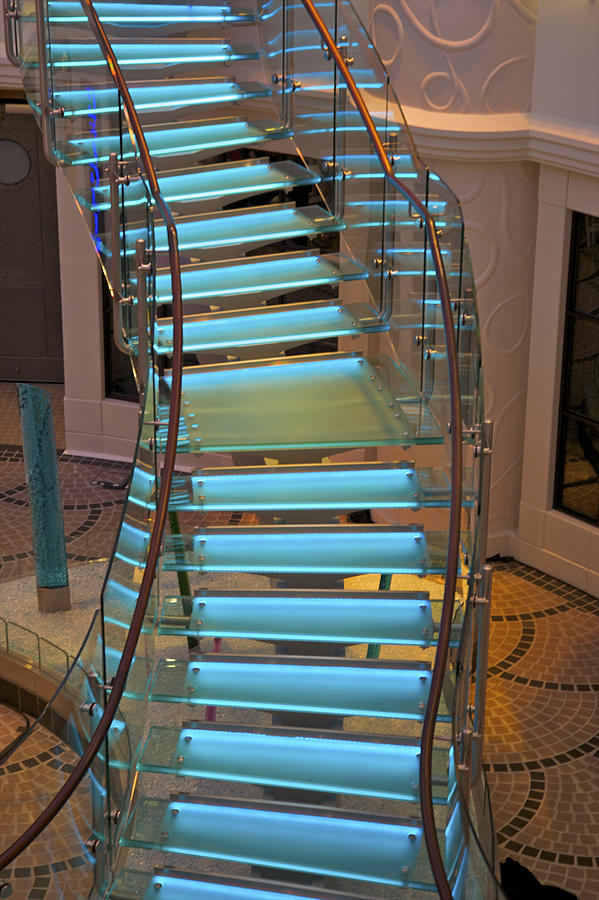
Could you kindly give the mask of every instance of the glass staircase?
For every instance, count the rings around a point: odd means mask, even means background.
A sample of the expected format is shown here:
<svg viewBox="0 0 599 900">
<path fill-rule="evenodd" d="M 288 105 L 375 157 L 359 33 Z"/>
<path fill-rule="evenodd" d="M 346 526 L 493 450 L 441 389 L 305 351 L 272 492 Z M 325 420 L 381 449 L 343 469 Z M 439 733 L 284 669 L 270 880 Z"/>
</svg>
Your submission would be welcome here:
<svg viewBox="0 0 599 900">
<path fill-rule="evenodd" d="M 484 556 L 491 428 L 483 416 L 480 350 L 473 281 L 459 204 L 445 184 L 419 160 L 389 80 L 355 9 L 347 0 L 278 0 L 240 4 L 5 0 L 7 46 L 40 123 L 47 155 L 67 177 L 99 256 L 112 297 L 114 340 L 131 359 L 140 395 L 140 426 L 127 503 L 101 599 L 101 612 L 55 699 L 20 742 L 45 725 L 61 735 L 80 756 L 57 798 L 39 793 L 38 817 L 0 858 L 0 896 L 10 896 L 18 863 L 35 852 L 50 816 L 67 816 L 75 801 L 89 810 L 80 848 L 84 865 L 76 872 L 55 868 L 48 896 L 222 900 L 363 900 L 367 897 L 497 898 L 492 823 L 482 767 L 485 668 L 491 575 Z"/>
</svg>

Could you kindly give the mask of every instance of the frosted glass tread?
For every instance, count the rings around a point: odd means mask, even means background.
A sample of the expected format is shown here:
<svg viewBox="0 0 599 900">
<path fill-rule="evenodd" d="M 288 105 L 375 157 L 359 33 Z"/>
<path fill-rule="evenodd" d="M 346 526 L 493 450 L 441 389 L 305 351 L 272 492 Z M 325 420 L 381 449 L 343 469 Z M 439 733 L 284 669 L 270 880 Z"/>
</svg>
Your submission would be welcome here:
<svg viewBox="0 0 599 900">
<path fill-rule="evenodd" d="M 213 82 L 202 82 L 131 87 L 130 93 L 137 112 L 175 109 L 183 107 L 215 103 L 237 102 L 245 98 L 267 96 L 271 93 L 270 89 L 257 83 L 227 82 L 217 80 Z M 67 117 L 95 115 L 118 112 L 118 91 L 109 89 L 54 91 L 55 103 L 64 110 L 63 116 Z"/>
<path fill-rule="evenodd" d="M 325 814 L 315 814 L 311 808 L 297 805 L 236 804 L 175 796 L 170 801 L 147 799 L 140 800 L 122 841 L 125 846 L 155 848 L 294 870 L 349 877 L 382 883 L 405 885 L 416 862 L 422 836 L 421 828 L 416 820 L 386 819 L 381 820 L 368 816 L 344 816 L 328 807 Z"/>
<path fill-rule="evenodd" d="M 378 573 L 409 573 L 423 576 L 427 573 L 443 571 L 443 566 L 431 564 L 424 532 L 410 528 L 370 526 L 262 527 L 243 526 L 220 529 L 204 529 L 199 534 L 181 539 L 170 535 L 165 538 L 163 565 L 165 571 L 184 570 L 214 572 L 240 571 L 258 573 L 294 572 L 343 573 L 359 574 Z"/>
<path fill-rule="evenodd" d="M 263 344 L 267 345 L 288 342 L 301 342 L 321 338 L 388 330 L 388 326 L 368 304 L 353 304 L 347 307 L 334 303 L 305 303 L 291 309 L 288 304 L 279 309 L 267 308 L 257 308 L 248 314 L 234 315 L 210 314 L 196 317 L 188 316 L 184 318 L 183 345 L 186 352 L 206 350 L 206 351 Z M 157 322 L 155 333 L 156 352 L 164 354 L 172 352 L 172 319 L 162 319 Z"/>
<path fill-rule="evenodd" d="M 277 139 L 288 136 L 288 131 L 278 124 L 271 122 L 259 122 L 253 123 L 240 120 L 217 120 L 207 124 L 193 125 L 185 125 L 171 128 L 145 128 L 145 136 L 151 154 L 157 157 L 191 153 L 206 149 L 230 147 Z M 69 143 L 73 164 L 82 165 L 108 160 L 110 154 L 120 152 L 120 136 L 115 133 L 88 137 L 71 136 Z M 133 150 L 126 147 L 121 155 L 123 159 L 133 158 Z M 224 179 L 221 175 L 221 184 Z"/>
<path fill-rule="evenodd" d="M 151 729 L 137 767 L 142 771 L 282 786 L 416 801 L 418 797 L 419 746 L 415 744 L 404 746 L 399 743 L 389 743 L 326 738 L 300 734 L 288 735 L 205 728 L 197 729 L 191 725 L 182 729 L 156 726 Z"/>
<path fill-rule="evenodd" d="M 254 49 L 246 46 L 233 46 L 219 40 L 208 40 L 201 42 L 186 40 L 171 41 L 123 42 L 116 40 L 111 43 L 120 66 L 149 66 L 212 63 L 246 59 L 256 59 L 260 56 Z M 52 65 L 55 69 L 65 69 L 106 67 L 106 63 L 100 47 L 94 43 L 60 42 L 52 42 L 49 46 Z"/>
<path fill-rule="evenodd" d="M 289 206 L 251 209 L 230 214 L 215 214 L 177 222 L 178 245 L 180 250 L 193 248 L 204 249 L 232 246 L 264 240 L 275 240 L 344 230 L 344 223 L 321 207 L 315 206 L 300 208 Z M 129 228 L 125 233 L 128 252 L 134 253 L 136 239 L 146 238 L 147 228 Z M 159 225 L 155 231 L 155 247 L 157 251 L 168 250 L 166 227 Z"/>
<path fill-rule="evenodd" d="M 125 870 L 121 871 L 108 895 L 119 900 L 155 900 L 159 890 L 161 900 L 369 900 L 353 892 L 347 895 L 338 891 L 330 892 L 326 890 L 295 885 L 291 891 L 289 884 L 269 881 L 268 885 L 258 879 L 245 879 L 222 876 L 216 873 L 191 873 L 170 868 L 166 870 L 157 869 L 153 874 L 136 870 Z"/>
<path fill-rule="evenodd" d="M 412 467 L 392 466 L 345 466 L 323 465 L 317 468 L 270 466 L 261 469 L 233 471 L 211 474 L 210 470 L 200 471 L 184 479 L 181 475 L 176 478 L 176 487 L 179 491 L 186 486 L 188 502 L 176 500 L 170 504 L 176 508 L 202 511 L 228 509 L 243 510 L 328 509 L 368 509 L 374 507 L 386 507 L 418 509 L 422 502 L 423 493 L 417 472 Z"/>
<path fill-rule="evenodd" d="M 113 3 L 97 2 L 93 4 L 101 21 L 106 24 L 135 26 L 173 24 L 200 24 L 234 22 L 252 22 L 256 19 L 252 12 L 233 11 L 229 5 L 185 4 L 172 4 L 128 2 Z M 49 19 L 51 23 L 88 23 L 88 19 L 82 10 L 80 3 L 57 0 L 49 0 L 48 7 Z"/>
<path fill-rule="evenodd" d="M 150 700 L 215 706 L 294 711 L 346 716 L 365 716 L 422 720 L 430 686 L 430 673 L 426 667 L 413 663 L 407 668 L 386 667 L 379 663 L 360 666 L 350 666 L 337 663 L 333 665 L 270 663 L 263 657 L 257 662 L 222 657 L 215 661 L 200 657 L 192 662 L 177 660 L 161 660 L 150 688 Z"/>
<path fill-rule="evenodd" d="M 428 595 L 422 593 L 402 594 L 383 592 L 370 594 L 347 592 L 298 592 L 273 591 L 248 595 L 234 592 L 203 593 L 193 598 L 191 613 L 183 617 L 180 597 L 166 598 L 159 629 L 161 634 L 192 634 L 201 637 L 245 637 L 249 639 L 276 641 L 321 641 L 343 643 L 380 643 L 428 646 L 433 638 L 434 626 Z"/>
<path fill-rule="evenodd" d="M 293 447 L 331 448 L 442 442 L 442 436 L 429 412 L 408 384 L 401 403 L 369 364 L 357 357 L 332 356 L 325 358 L 305 357 L 303 362 L 284 360 L 269 365 L 217 367 L 210 370 L 188 370 L 184 372 L 182 413 L 185 427 L 180 433 L 179 445 L 181 450 L 271 449 Z M 412 394 L 413 402 L 407 403 L 408 390 Z M 158 438 L 162 442 L 164 432 L 158 431 Z"/>
<path fill-rule="evenodd" d="M 226 260 L 217 265 L 207 263 L 182 267 L 181 278 L 184 301 L 232 296 L 236 299 L 239 294 L 253 294 L 267 292 L 282 292 L 351 280 L 362 280 L 368 278 L 368 272 L 362 265 L 340 254 L 321 255 L 300 252 Z M 158 302 L 167 303 L 173 301 L 170 271 L 159 270 L 156 279 L 156 295 Z"/>
<path fill-rule="evenodd" d="M 320 181 L 319 176 L 299 165 L 289 161 L 271 163 L 264 160 L 227 163 L 218 166 L 196 166 L 193 170 L 161 175 L 160 180 L 161 192 L 168 203 L 188 202 L 255 192 L 259 193 L 270 190 L 290 189 L 296 186 L 315 184 Z M 146 204 L 147 194 L 141 182 L 134 181 L 124 187 L 124 203 L 126 207 Z M 90 208 L 98 211 L 109 208 L 109 185 L 100 183 L 94 190 L 94 198 Z M 84 204 L 90 206 L 90 202 L 81 197 Z"/>
</svg>

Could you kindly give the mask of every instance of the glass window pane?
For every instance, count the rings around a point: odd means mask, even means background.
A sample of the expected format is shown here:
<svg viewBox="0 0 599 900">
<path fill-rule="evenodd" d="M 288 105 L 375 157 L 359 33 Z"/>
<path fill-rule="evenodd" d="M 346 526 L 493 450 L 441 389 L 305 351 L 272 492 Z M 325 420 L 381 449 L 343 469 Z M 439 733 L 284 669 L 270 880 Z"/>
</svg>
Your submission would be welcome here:
<svg viewBox="0 0 599 900">
<path fill-rule="evenodd" d="M 586 318 L 578 318 L 574 321 L 571 336 L 571 345 L 566 393 L 564 404 L 566 410 L 579 412 L 583 415 L 588 416 L 599 422 L 599 319 L 595 322 Z"/>
<path fill-rule="evenodd" d="M 559 465 L 558 478 L 561 483 L 561 500 L 558 504 L 563 510 L 585 518 L 595 523 L 599 522 L 599 428 L 568 416 L 565 431 L 565 443 Z"/>
</svg>

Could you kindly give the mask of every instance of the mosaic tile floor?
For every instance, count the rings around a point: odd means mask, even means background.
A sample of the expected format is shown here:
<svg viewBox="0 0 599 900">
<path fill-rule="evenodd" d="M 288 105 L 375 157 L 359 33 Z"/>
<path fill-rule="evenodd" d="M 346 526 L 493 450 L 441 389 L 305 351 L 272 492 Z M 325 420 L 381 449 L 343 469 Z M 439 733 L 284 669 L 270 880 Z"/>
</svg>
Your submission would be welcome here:
<svg viewBox="0 0 599 900">
<path fill-rule="evenodd" d="M 599 891 L 599 600 L 530 568 L 511 561 L 497 561 L 495 573 L 488 683 L 486 761 L 501 860 L 511 856 L 528 867 L 542 883 L 566 888 L 581 900 L 598 900 Z M 110 555 L 125 493 L 101 483 L 118 482 L 126 475 L 126 465 L 71 457 L 58 453 L 69 559 L 72 566 Z M 23 465 L 14 386 L 0 385 L 0 527 L 3 536 L 0 554 L 0 582 L 14 581 L 17 591 L 34 571 Z M 72 835 L 63 848 L 51 838 L 40 858 L 21 862 L 14 899 L 58 897 L 56 874 L 77 866 L 79 837 Z M 40 733 L 39 746 L 28 745 L 27 758 L 47 776 L 49 745 L 58 746 L 52 735 Z M 23 725 L 21 715 L 0 706 L 0 747 Z M 74 617 L 81 616 L 83 633 L 90 619 L 91 605 L 87 601 L 73 607 Z M 0 843 L 13 834 L 18 822 L 7 819 L 0 827 Z M 53 405 L 60 415 L 60 391 L 53 385 Z M 68 766 L 68 750 L 64 747 L 55 757 Z M 19 777 L 29 777 L 23 769 L 10 773 L 17 788 Z M 20 793 L 19 816 L 26 818 L 27 804 Z M 58 445 L 64 434 L 59 418 L 56 424 Z"/>
</svg>

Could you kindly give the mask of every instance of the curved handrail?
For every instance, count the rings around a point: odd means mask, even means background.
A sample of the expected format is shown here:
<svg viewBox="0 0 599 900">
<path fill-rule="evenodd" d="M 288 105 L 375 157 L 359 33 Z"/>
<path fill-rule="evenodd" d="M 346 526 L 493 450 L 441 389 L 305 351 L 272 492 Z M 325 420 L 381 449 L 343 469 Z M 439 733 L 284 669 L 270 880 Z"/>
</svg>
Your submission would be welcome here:
<svg viewBox="0 0 599 900">
<path fill-rule="evenodd" d="M 29 721 L 27 728 L 0 751 L 0 762 L 5 763 L 10 757 L 25 741 L 41 723 L 43 719 L 52 708 L 56 699 L 61 693 L 69 681 L 72 673 L 79 663 L 84 650 L 96 625 L 100 612 L 96 610 L 93 615 L 90 624 L 78 650 L 75 656 L 71 658 L 67 651 L 59 648 L 70 661 L 67 667 L 67 671 L 56 688 L 54 692 L 41 711 L 34 720 Z M 52 646 L 58 646 L 48 642 Z"/>
<path fill-rule="evenodd" d="M 6 868 L 50 823 L 69 799 L 86 774 L 106 737 L 119 705 L 125 686 L 143 624 L 159 555 L 168 512 L 168 503 L 176 456 L 182 385 L 182 302 L 181 271 L 175 223 L 169 208 L 161 194 L 156 173 L 142 128 L 121 69 L 91 0 L 80 0 L 115 83 L 121 94 L 129 128 L 138 146 L 140 156 L 151 191 L 166 225 L 168 240 L 172 287 L 173 347 L 171 397 L 168 430 L 154 525 L 149 541 L 147 559 L 129 631 L 106 705 L 90 742 L 62 787 L 38 817 L 0 856 L 0 870 Z"/>
<path fill-rule="evenodd" d="M 387 179 L 411 204 L 421 216 L 428 239 L 438 284 L 446 342 L 449 377 L 451 420 L 451 503 L 450 508 L 447 568 L 436 656 L 431 679 L 429 698 L 423 724 L 420 764 L 420 799 L 423 828 L 433 874 L 441 900 L 451 900 L 452 894 L 448 881 L 438 840 L 433 811 L 432 782 L 432 754 L 435 723 L 441 696 L 451 634 L 451 624 L 457 577 L 461 516 L 462 476 L 462 424 L 457 353 L 450 295 L 434 220 L 426 205 L 396 177 L 372 118 L 351 74 L 344 56 L 335 43 L 312 0 L 302 0 L 303 5 L 312 20 L 337 67 L 358 110 Z"/>
</svg>

